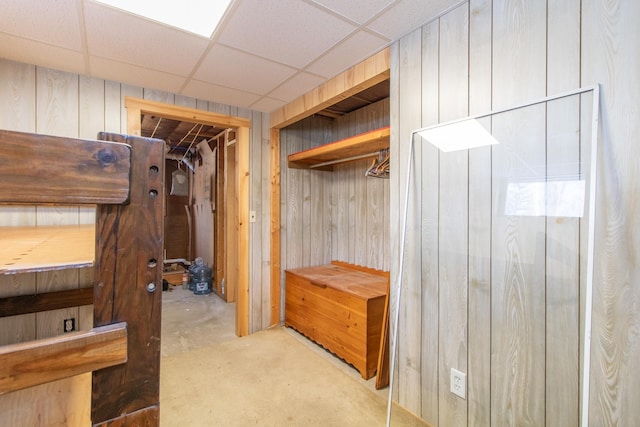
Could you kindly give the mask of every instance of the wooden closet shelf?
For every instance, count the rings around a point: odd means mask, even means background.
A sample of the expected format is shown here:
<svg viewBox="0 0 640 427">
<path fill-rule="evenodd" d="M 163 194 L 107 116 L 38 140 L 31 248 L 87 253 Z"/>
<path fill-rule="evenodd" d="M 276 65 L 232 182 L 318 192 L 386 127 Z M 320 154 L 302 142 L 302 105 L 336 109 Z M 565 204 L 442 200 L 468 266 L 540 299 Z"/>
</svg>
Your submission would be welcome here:
<svg viewBox="0 0 640 427">
<path fill-rule="evenodd" d="M 52 226 L 32 227 L 0 227 L 0 274 L 8 274 L 54 270 L 68 268 L 76 268 L 92 266 L 95 256 L 95 225 Z"/>
<path fill-rule="evenodd" d="M 288 155 L 288 166 L 291 168 L 308 169 L 333 170 L 333 164 L 346 162 L 363 158 L 377 156 L 377 153 L 381 150 L 389 148 L 390 127 L 386 127 L 368 132 L 296 153 Z"/>
</svg>

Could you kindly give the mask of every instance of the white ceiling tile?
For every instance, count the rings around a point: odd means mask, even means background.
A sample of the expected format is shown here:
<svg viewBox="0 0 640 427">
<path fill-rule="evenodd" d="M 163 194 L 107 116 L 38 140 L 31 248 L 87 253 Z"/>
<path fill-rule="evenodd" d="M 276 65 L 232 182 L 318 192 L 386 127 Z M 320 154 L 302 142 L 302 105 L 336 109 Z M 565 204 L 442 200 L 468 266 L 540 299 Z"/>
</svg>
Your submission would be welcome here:
<svg viewBox="0 0 640 427">
<path fill-rule="evenodd" d="M 307 71 L 329 78 L 333 77 L 356 63 L 360 62 L 378 52 L 392 41 L 363 31 L 359 31 L 306 68 Z"/>
<path fill-rule="evenodd" d="M 323 83 L 326 79 L 304 72 L 300 72 L 287 81 L 279 87 L 269 93 L 270 97 L 286 101 L 291 101 L 296 98 Z"/>
<path fill-rule="evenodd" d="M 2 0 L 0 7 L 0 32 L 8 33 L 18 36 L 48 43 L 48 44 L 78 51 L 82 51 L 82 43 L 77 0 L 61 0 L 53 1 L 31 0 Z"/>
<path fill-rule="evenodd" d="M 150 21 L 141 18 L 115 9 L 93 3 L 87 2 L 85 6 L 87 41 L 90 54 L 126 63 L 130 63 L 147 68 L 161 70 L 171 74 L 188 76 L 204 51 L 209 40 Z"/>
<path fill-rule="evenodd" d="M 204 82 L 197 80 L 191 79 L 182 91 L 181 95 L 190 96 L 199 99 L 204 99 L 223 104 L 246 108 L 260 99 L 260 96 L 250 93 Z"/>
<path fill-rule="evenodd" d="M 354 26 L 320 9 L 299 0 L 243 0 L 224 27 L 218 39 L 221 43 L 298 68 L 302 68 L 342 39 L 355 29 Z"/>
<path fill-rule="evenodd" d="M 90 68 L 92 76 L 151 89 L 155 89 L 177 93 L 184 82 L 183 77 L 151 69 L 148 69 L 134 65 L 115 61 L 105 58 L 90 56 Z"/>
<path fill-rule="evenodd" d="M 19 62 L 80 74 L 86 74 L 87 71 L 85 65 L 84 56 L 78 51 L 66 49 L 31 40 L 0 33 L 0 57 Z"/>
<path fill-rule="evenodd" d="M 347 1 L 341 0 L 313 0 L 314 2 L 323 6 L 356 22 L 359 24 L 363 24 L 369 20 L 390 4 L 396 0 L 351 0 Z"/>
<path fill-rule="evenodd" d="M 270 113 L 271 112 L 287 104 L 285 101 L 275 99 L 267 97 L 263 97 L 258 101 L 254 103 L 249 106 L 252 110 Z"/>
<path fill-rule="evenodd" d="M 401 0 L 390 9 L 383 15 L 367 26 L 369 28 L 393 40 L 397 40 L 410 32 L 431 21 L 456 4 L 467 3 L 467 1 L 453 0 Z"/>
<path fill-rule="evenodd" d="M 294 68 L 289 67 L 246 53 L 220 45 L 215 45 L 208 53 L 201 64 L 193 75 L 195 79 L 239 89 L 260 95 L 264 95 L 297 72 Z"/>
</svg>

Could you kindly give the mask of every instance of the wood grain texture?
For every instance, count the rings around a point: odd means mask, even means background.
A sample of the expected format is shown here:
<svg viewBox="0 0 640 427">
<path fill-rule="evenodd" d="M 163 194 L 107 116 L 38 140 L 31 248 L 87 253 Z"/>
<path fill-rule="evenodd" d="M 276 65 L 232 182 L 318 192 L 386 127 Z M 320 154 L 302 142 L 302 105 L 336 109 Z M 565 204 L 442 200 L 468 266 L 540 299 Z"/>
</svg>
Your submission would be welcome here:
<svg viewBox="0 0 640 427">
<path fill-rule="evenodd" d="M 63 203 L 67 204 L 90 203 L 123 203 L 129 197 L 130 149 L 124 145 L 105 143 L 89 140 L 82 140 L 7 131 L 0 131 L 0 178 L 2 182 L 0 202 L 25 203 Z M 46 186 L 47 192 L 41 191 Z"/>
<path fill-rule="evenodd" d="M 84 427 L 91 425 L 90 412 L 90 403 L 91 373 L 81 375 L 56 381 L 42 385 L 28 388 L 0 396 L 0 417 L 5 424 L 14 427 L 41 427 L 54 425 L 72 427 Z"/>
<path fill-rule="evenodd" d="M 409 411 L 418 414 L 422 413 L 422 362 L 421 358 L 422 346 L 422 314 L 421 309 L 423 297 L 421 274 L 421 234 L 420 229 L 422 217 L 416 207 L 421 205 L 419 186 L 415 185 L 409 198 L 411 202 L 407 217 L 407 231 L 405 244 L 404 273 L 401 297 L 397 356 L 400 372 L 397 378 L 398 397 Z M 410 150 L 409 139 L 412 130 L 421 127 L 421 100 L 422 60 L 421 56 L 422 42 L 422 31 L 420 29 L 413 32 L 400 42 L 400 62 L 406 66 L 400 71 L 400 96 L 403 101 L 403 107 L 399 114 L 398 132 L 401 140 L 399 152 L 394 154 L 400 157 L 401 206 L 405 205 L 405 183 L 410 168 L 408 162 Z M 421 181 L 420 157 L 414 156 L 411 168 L 411 178 L 414 183 Z"/>
<path fill-rule="evenodd" d="M 640 83 L 636 77 L 640 72 L 640 29 L 634 23 L 640 12 L 640 3 L 634 2 L 599 0 L 582 9 L 581 81 L 583 85 L 599 83 L 602 88 L 600 142 L 596 206 L 596 234 L 594 284 L 589 421 L 591 426 L 635 424 L 640 417 L 640 407 L 637 403 L 640 395 L 640 361 L 637 355 L 640 350 L 638 335 L 640 328 L 640 290 L 638 286 L 640 275 L 637 241 L 640 237 L 637 218 L 640 200 L 637 196 L 638 170 L 636 159 L 639 155 L 639 147 L 634 141 L 640 130 L 640 113 L 637 107 L 640 96 Z"/>
<path fill-rule="evenodd" d="M 282 294 L 281 289 L 283 289 L 282 284 L 281 264 L 282 260 L 281 249 L 281 240 L 280 236 L 281 228 L 280 222 L 281 216 L 281 174 L 280 161 L 281 151 L 280 140 L 281 136 L 279 130 L 273 129 L 270 132 L 270 205 L 270 285 L 271 294 L 270 303 L 270 326 L 279 323 L 284 312 L 284 306 L 281 300 Z"/>
<path fill-rule="evenodd" d="M 359 370 L 363 379 L 368 379 L 373 376 L 377 367 L 388 276 L 383 272 L 357 267 L 353 268 L 348 264 L 340 262 L 331 264 L 286 270 L 286 303 L 287 311 L 285 324 L 294 328 L 351 364 Z"/>
<path fill-rule="evenodd" d="M 9 130 L 25 132 L 36 132 L 36 66 L 14 62 L 3 59 L 0 59 L 0 97 L 3 101 L 0 116 L 0 128 Z"/>
<path fill-rule="evenodd" d="M 93 300 L 93 288 L 82 288 L 55 292 L 7 297 L 0 299 L 0 317 L 14 316 L 64 308 L 75 307 L 92 304 Z"/>
<path fill-rule="evenodd" d="M 388 139 L 390 132 L 389 127 L 367 132 L 350 137 L 342 140 L 308 149 L 301 152 L 293 153 L 288 156 L 288 166 L 296 168 L 305 168 L 314 167 L 314 165 L 346 159 L 353 157 L 374 153 L 389 146 Z"/>
<path fill-rule="evenodd" d="M 544 236 L 546 220 L 542 217 L 509 215 L 501 201 L 506 199 L 508 183 L 544 179 L 545 147 L 544 106 L 539 105 L 526 110 L 521 110 L 493 119 L 493 133 L 501 142 L 500 149 L 493 149 L 493 173 L 495 177 L 492 191 L 494 195 L 492 226 L 492 304 L 495 308 L 492 313 L 492 424 L 539 425 L 544 422 L 545 370 L 545 278 L 546 274 Z M 533 170 L 542 174 L 532 176 Z"/>
<path fill-rule="evenodd" d="M 0 239 L 4 242 L 0 249 L 0 273 L 10 274 L 92 266 L 95 250 L 95 227 L 91 225 L 82 226 L 24 227 L 0 227 Z"/>
<path fill-rule="evenodd" d="M 126 320 L 128 326 L 128 351 L 132 355 L 127 364 L 94 372 L 93 377 L 92 419 L 94 423 L 104 422 L 159 403 L 160 320 L 162 271 L 164 175 L 164 142 L 157 140 L 111 134 L 105 134 L 100 137 L 125 142 L 133 146 L 131 203 L 121 206 L 101 205 L 98 211 L 96 229 L 96 282 L 94 300 L 94 320 L 96 327 Z M 149 283 L 156 283 L 155 292 L 150 292 L 146 289 Z"/>
<path fill-rule="evenodd" d="M 78 375 L 84 373 L 124 363 L 127 361 L 127 323 L 120 323 L 92 329 L 91 331 L 74 332 L 61 336 L 29 342 L 4 346 L 0 348 L 0 394 L 6 393 Z"/>
<path fill-rule="evenodd" d="M 450 392 L 451 369 L 468 371 L 468 291 L 469 199 L 469 152 L 464 150 L 440 154 L 438 247 L 440 253 L 438 270 L 439 294 L 439 325 L 447 325 L 440 335 L 439 354 L 439 425 L 462 425 L 468 421 L 467 403 Z M 440 74 L 439 117 L 444 122 L 466 117 L 468 113 L 468 76 L 469 62 L 468 30 L 469 26 L 468 5 L 463 5 L 451 11 L 440 19 L 440 67 L 448 72 Z"/>
<path fill-rule="evenodd" d="M 244 336 L 249 334 L 249 258 L 250 249 L 249 234 L 249 206 L 250 198 L 249 185 L 250 165 L 249 161 L 250 151 L 250 128 L 248 127 L 241 127 L 237 129 L 238 162 L 238 169 L 236 177 L 238 195 L 237 214 L 237 219 L 235 223 L 237 227 L 237 234 L 231 237 L 237 240 L 238 244 L 237 255 L 235 261 L 238 269 L 237 284 L 236 325 L 236 334 L 239 336 Z"/>
<path fill-rule="evenodd" d="M 420 181 L 414 181 L 416 188 L 421 188 L 421 204 L 412 208 L 420 211 L 420 256 L 419 260 L 422 292 L 422 299 L 420 303 L 420 313 L 413 313 L 421 318 L 420 380 L 422 392 L 420 417 L 433 424 L 437 424 L 439 413 L 439 360 L 433 355 L 439 353 L 440 344 L 439 335 L 440 322 L 439 305 L 439 269 L 438 232 L 440 216 L 439 199 L 440 154 L 433 145 L 422 142 L 419 137 L 415 137 L 414 142 L 416 150 L 415 155 L 419 162 L 413 164 L 420 169 Z M 426 126 L 437 123 L 439 119 L 440 96 L 438 86 L 440 72 L 438 61 L 440 38 L 440 21 L 435 21 L 422 27 L 421 65 L 422 69 L 421 118 L 422 124 Z M 401 162 L 407 162 L 404 155 Z M 404 192 L 405 181 L 401 184 Z"/>
<path fill-rule="evenodd" d="M 468 426 L 490 426 L 491 402 L 491 218 L 492 213 L 491 198 L 491 147 L 484 147 L 469 151 L 469 199 L 469 255 L 468 336 L 468 372 L 467 380 Z M 480 114 L 491 109 L 491 86 L 485 83 L 491 80 L 491 66 L 492 2 L 488 0 L 474 0 L 469 3 L 469 115 Z M 480 122 L 486 129 L 491 129 L 491 119 L 485 119 Z"/>
<path fill-rule="evenodd" d="M 281 129 L 307 117 L 338 101 L 363 90 L 389 78 L 389 52 L 387 48 L 383 50 L 326 82 L 309 92 L 270 114 L 272 128 Z"/>
</svg>

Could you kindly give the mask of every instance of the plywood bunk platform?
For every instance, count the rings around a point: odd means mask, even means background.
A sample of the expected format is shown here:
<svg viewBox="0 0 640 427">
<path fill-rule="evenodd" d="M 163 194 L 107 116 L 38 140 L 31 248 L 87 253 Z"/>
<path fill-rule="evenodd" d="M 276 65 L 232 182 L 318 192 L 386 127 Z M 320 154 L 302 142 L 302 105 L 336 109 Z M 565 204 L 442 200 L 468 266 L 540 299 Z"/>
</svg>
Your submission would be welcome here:
<svg viewBox="0 0 640 427">
<path fill-rule="evenodd" d="M 96 224 L 89 226 L 33 227 L 0 227 L 0 275 L 94 266 L 95 276 L 93 288 L 0 298 L 0 317 L 89 304 L 94 304 L 94 327 L 88 331 L 72 332 L 59 336 L 0 347 L 0 395 L 92 371 L 91 421 L 94 426 L 121 425 L 159 425 L 160 308 L 162 283 L 164 142 L 156 139 L 101 133 L 96 140 L 76 139 L 0 130 L 0 204 L 51 204 L 96 206 Z"/>
<path fill-rule="evenodd" d="M 360 373 L 363 379 L 369 379 L 375 374 L 378 364 L 386 296 L 388 291 L 389 273 L 382 271 L 333 260 L 331 264 L 286 270 L 285 325 L 293 328 L 355 367 Z"/>
<path fill-rule="evenodd" d="M 0 274 L 9 274 L 31 272 L 39 272 L 60 269 L 89 267 L 93 265 L 95 254 L 95 225 L 46 226 L 38 227 L 0 227 Z"/>
</svg>

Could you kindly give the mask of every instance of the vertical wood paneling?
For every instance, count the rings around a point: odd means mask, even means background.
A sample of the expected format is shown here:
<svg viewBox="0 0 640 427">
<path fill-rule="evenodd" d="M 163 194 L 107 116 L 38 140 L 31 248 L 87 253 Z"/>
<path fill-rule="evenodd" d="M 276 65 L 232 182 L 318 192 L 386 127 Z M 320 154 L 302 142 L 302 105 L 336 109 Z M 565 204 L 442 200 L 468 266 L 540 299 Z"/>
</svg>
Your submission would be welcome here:
<svg viewBox="0 0 640 427">
<path fill-rule="evenodd" d="M 545 233 L 545 221 L 539 218 L 506 216 L 497 196 L 505 193 L 508 182 L 545 180 L 539 169 L 545 165 L 545 138 L 544 107 L 538 106 L 493 118 L 493 132 L 502 143 L 494 150 L 493 165 L 493 202 L 492 265 L 492 399 L 492 425 L 543 425 L 545 418 L 545 323 L 545 248 L 539 237 Z M 494 1 L 493 16 L 493 69 L 492 100 L 494 109 L 546 96 L 546 4 L 541 2 L 509 1 Z M 522 124 L 534 122 L 526 127 Z"/>
<path fill-rule="evenodd" d="M 121 132 L 121 100 L 123 99 L 121 95 L 121 85 L 118 83 L 110 81 L 105 81 L 105 88 L 104 109 L 105 113 L 104 124 L 105 128 L 104 131 L 108 132 L 117 133 Z M 124 126 L 126 129 L 126 124 Z"/>
<path fill-rule="evenodd" d="M 546 420 L 549 425 L 577 425 L 579 410 L 579 348 L 580 326 L 579 318 L 580 262 L 580 223 L 578 218 L 549 217 L 546 224 L 547 232 L 546 243 L 547 253 L 546 264 L 547 272 L 546 295 Z M 574 97 L 551 102 L 547 108 L 548 133 L 547 138 L 547 173 L 550 181 L 578 179 L 580 172 L 579 98 Z"/>
<path fill-rule="evenodd" d="M 83 76 L 79 76 L 79 95 L 78 118 L 79 124 L 78 137 L 86 139 L 96 139 L 98 132 L 104 131 L 105 127 L 105 102 L 99 102 L 105 99 L 105 80 Z"/>
<path fill-rule="evenodd" d="M 493 173 L 492 192 L 493 196 L 492 241 L 492 369 L 492 425 L 518 425 L 535 426 L 544 424 L 545 410 L 545 264 L 545 248 L 544 244 L 545 222 L 544 217 L 506 215 L 504 206 L 508 183 L 544 181 L 545 147 L 544 106 L 540 105 L 493 118 L 493 132 L 501 145 L 493 151 Z"/>
<path fill-rule="evenodd" d="M 300 181 L 301 189 L 301 197 L 299 201 L 301 224 L 300 222 L 301 230 L 302 246 L 299 247 L 301 259 L 301 266 L 310 266 L 312 257 L 312 234 L 311 230 L 312 216 L 316 217 L 314 212 L 312 215 L 311 201 L 312 197 L 311 180 L 311 175 L 316 173 L 314 171 L 306 170 L 299 170 L 297 179 Z M 309 149 L 315 145 L 309 135 L 313 132 L 310 121 L 305 121 L 301 124 L 300 143 L 301 150 Z"/>
<path fill-rule="evenodd" d="M 250 155 L 249 157 L 251 174 L 249 175 L 250 182 L 249 186 L 251 203 L 249 209 L 256 212 L 256 222 L 249 224 L 249 237 L 251 244 L 262 249 L 263 245 L 262 241 L 263 235 L 261 232 L 263 218 L 261 211 L 264 205 L 261 205 L 262 178 L 263 174 L 262 167 L 262 151 L 263 147 L 262 140 L 262 125 L 261 116 L 258 112 L 251 116 L 252 127 L 250 131 Z M 255 332 L 262 329 L 263 308 L 263 287 L 261 279 L 262 275 L 262 251 L 251 251 L 249 260 L 250 266 L 250 273 L 249 280 L 252 286 L 250 286 L 249 305 L 250 310 L 249 327 L 250 332 Z"/>
<path fill-rule="evenodd" d="M 467 421 L 467 403 L 450 392 L 450 373 L 453 368 L 467 373 L 468 245 L 469 209 L 468 202 L 469 183 L 468 166 L 468 152 L 464 150 L 450 153 L 441 153 L 440 158 L 438 247 L 440 252 L 438 272 L 439 290 L 439 324 L 442 328 L 440 332 L 439 359 L 439 425 L 464 425 Z M 440 85 L 439 110 L 441 123 L 468 116 L 468 5 L 463 5 L 440 18 Z"/>
<path fill-rule="evenodd" d="M 310 171 L 309 175 L 310 193 L 309 207 L 310 209 L 310 223 L 309 227 L 310 251 L 309 265 L 319 265 L 331 262 L 331 243 L 330 206 L 327 202 L 328 196 L 331 190 L 331 172 L 317 171 Z M 315 141 L 315 145 L 330 141 L 331 136 L 331 132 L 329 124 L 326 120 L 318 119 L 313 121 L 313 125 L 306 134 L 306 138 Z"/>
<path fill-rule="evenodd" d="M 637 105 L 640 94 L 640 28 L 637 24 L 637 18 L 640 14 L 640 3 L 621 0 L 596 0 L 582 6 L 582 57 L 581 68 L 583 85 L 602 84 L 601 117 L 601 137 L 599 157 L 596 208 L 596 233 L 590 399 L 590 425 L 634 425 L 640 417 L 640 380 L 640 360 L 637 356 L 640 352 L 640 286 L 640 253 L 638 219 L 640 204 L 638 193 L 640 148 L 636 142 L 640 129 L 640 112 Z"/>
<path fill-rule="evenodd" d="M 416 137 L 416 158 L 421 160 L 419 164 L 421 179 L 415 183 L 421 187 L 422 201 L 419 209 L 422 223 L 420 237 L 422 295 L 421 308 L 421 322 L 422 332 L 421 355 L 422 417 L 432 423 L 437 424 L 439 411 L 439 326 L 439 283 L 438 226 L 440 213 L 438 195 L 440 167 L 439 150 L 432 145 L 425 143 Z M 440 101 L 438 84 L 440 71 L 438 60 L 440 49 L 440 22 L 437 20 L 423 27 L 422 42 L 422 126 L 428 126 L 439 122 L 439 107 Z"/>
<path fill-rule="evenodd" d="M 257 197 L 260 202 L 260 210 L 259 215 L 261 227 L 261 238 L 262 246 L 258 248 L 254 245 L 251 250 L 254 251 L 258 250 L 260 254 L 260 264 L 250 268 L 259 268 L 260 286 L 262 289 L 262 297 L 260 304 L 262 307 L 262 316 L 260 329 L 268 328 L 271 324 L 271 302 L 272 298 L 271 291 L 271 255 L 270 251 L 271 243 L 271 193 L 270 189 L 271 177 L 270 164 L 271 166 L 271 145 L 270 138 L 269 117 L 267 114 L 260 114 L 261 118 L 261 130 L 260 139 L 256 142 L 261 145 L 261 190 Z M 252 127 L 257 125 L 252 122 Z M 278 297 L 274 295 L 274 300 Z"/>
<path fill-rule="evenodd" d="M 286 192 L 282 194 L 286 201 L 283 211 L 283 225 L 285 234 L 286 246 L 286 260 L 283 268 L 289 268 L 302 267 L 302 254 L 300 250 L 303 246 L 302 235 L 302 200 L 300 196 L 302 193 L 302 183 L 300 179 L 300 171 L 288 168 L 285 169 L 287 185 Z M 283 164 L 287 164 L 286 155 L 301 150 L 303 147 L 301 139 L 302 129 L 302 124 L 294 124 L 286 133 L 286 137 L 283 141 L 282 148 L 285 153 Z"/>
<path fill-rule="evenodd" d="M 49 135 L 73 137 L 78 137 L 79 125 L 78 101 L 79 97 L 79 76 L 55 70 L 43 68 L 37 68 L 36 94 L 37 98 L 36 106 L 37 121 L 36 132 Z"/>
<path fill-rule="evenodd" d="M 413 185 L 413 193 L 408 196 L 414 205 L 408 210 L 404 265 L 404 274 L 402 286 L 398 341 L 398 357 L 399 374 L 397 379 L 398 395 L 406 408 L 413 413 L 420 414 L 422 405 L 421 370 L 422 315 L 421 306 L 422 299 L 420 249 L 420 227 L 421 219 L 414 206 L 420 206 L 419 186 Z M 400 88 L 401 109 L 399 115 L 400 150 L 397 154 L 400 158 L 401 171 L 400 175 L 401 189 L 400 202 L 403 207 L 405 202 L 404 186 L 408 171 L 407 162 L 409 151 L 408 141 L 412 130 L 420 128 L 421 120 L 421 58 L 422 32 L 418 29 L 400 41 Z M 412 173 L 414 183 L 419 182 L 420 168 L 413 160 Z M 414 159 L 421 159 L 417 155 Z"/>
<path fill-rule="evenodd" d="M 0 98 L 2 102 L 0 109 L 0 126 L 2 129 L 26 132 L 34 132 L 36 129 L 36 67 L 32 65 L 22 64 L 0 59 Z"/>
<path fill-rule="evenodd" d="M 400 90 L 400 52 L 399 43 L 394 43 L 390 48 L 389 60 L 390 76 L 390 109 L 389 113 L 390 127 L 390 154 L 389 203 L 389 252 L 390 284 L 389 307 L 389 332 L 390 382 L 389 393 L 392 399 L 400 403 L 397 380 L 400 371 L 397 359 L 397 324 L 396 320 L 399 315 L 399 297 L 398 286 L 400 270 L 399 266 L 401 237 L 399 232 L 400 228 L 401 206 L 400 202 L 402 166 L 399 158 L 400 146 L 400 137 L 398 133 L 400 118 L 400 109 L 401 101 L 399 96 Z"/>
<path fill-rule="evenodd" d="M 469 151 L 469 192 L 469 293 L 467 397 L 468 401 L 468 426 L 490 426 L 491 388 L 491 265 L 490 257 L 491 247 L 491 147 L 484 147 Z M 469 5 L 469 115 L 479 114 L 491 110 L 491 37 L 492 27 L 491 0 L 472 0 Z M 490 118 L 481 122 L 487 130 L 491 129 Z"/>
<path fill-rule="evenodd" d="M 581 251 L 580 221 L 576 218 L 549 217 L 547 223 L 546 341 L 546 425 L 579 425 L 580 335 L 580 256 Z M 548 38 L 555 41 L 547 46 L 547 92 L 552 95 L 580 87 L 580 0 L 562 0 L 548 3 Z M 547 105 L 547 175 L 551 181 L 578 179 L 581 169 L 580 128 L 580 117 L 579 96 L 552 102 Z M 591 107 L 586 114 L 591 115 Z"/>
</svg>

